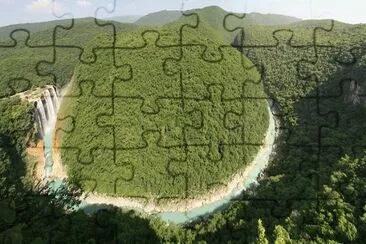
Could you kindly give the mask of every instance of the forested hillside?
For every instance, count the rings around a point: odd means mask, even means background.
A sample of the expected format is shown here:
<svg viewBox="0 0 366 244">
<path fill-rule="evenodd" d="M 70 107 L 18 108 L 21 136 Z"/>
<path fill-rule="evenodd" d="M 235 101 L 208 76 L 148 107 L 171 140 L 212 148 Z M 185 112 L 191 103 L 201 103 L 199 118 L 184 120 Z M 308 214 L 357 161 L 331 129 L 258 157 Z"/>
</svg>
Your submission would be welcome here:
<svg viewBox="0 0 366 244">
<path fill-rule="evenodd" d="M 351 242 L 360 243 L 364 240 L 365 226 L 365 137 L 357 132 L 365 131 L 365 92 L 366 85 L 363 78 L 366 73 L 364 62 L 366 51 L 364 37 L 366 33 L 365 25 L 347 26 L 336 23 L 333 30 L 328 33 L 321 33 L 315 41 L 320 47 L 295 47 L 296 41 L 309 39 L 305 34 L 310 32 L 309 23 L 304 23 L 289 31 L 277 32 L 276 38 L 283 34 L 287 34 L 277 46 L 265 48 L 251 48 L 234 44 L 248 54 L 249 58 L 262 69 L 263 82 L 269 96 L 275 99 L 281 111 L 278 115 L 282 122 L 282 133 L 279 139 L 280 145 L 274 158 L 258 188 L 254 191 L 243 194 L 243 200 L 236 201 L 224 214 L 218 214 L 207 223 L 196 225 L 202 232 L 214 231 L 216 235 L 204 234 L 201 238 L 210 242 L 224 242 L 234 238 L 246 242 L 255 241 L 250 236 L 243 237 L 240 233 L 253 233 L 256 225 L 263 238 L 263 228 L 267 228 L 267 237 L 271 242 L 277 239 L 319 243 L 330 242 L 346 243 Z M 292 32 L 297 39 L 290 39 Z M 316 58 L 310 58 L 316 52 Z M 256 222 L 261 218 L 261 224 Z"/>
<path fill-rule="evenodd" d="M 262 86 L 242 80 L 258 81 L 260 76 L 255 68 L 246 70 L 242 67 L 253 67 L 252 63 L 241 55 L 239 51 L 231 47 L 223 48 L 224 58 L 219 62 L 210 62 L 200 58 L 205 49 L 198 45 L 184 48 L 164 46 L 164 44 L 174 44 L 178 39 L 181 25 L 179 21 L 165 29 L 157 29 L 162 37 L 159 41 L 157 34 L 144 29 L 129 33 L 118 34 L 116 46 L 138 45 L 142 36 L 147 45 L 140 48 L 118 49 L 113 53 L 108 50 L 98 52 L 98 61 L 94 64 L 79 64 L 76 69 L 76 81 L 70 92 L 76 94 L 75 90 L 82 89 L 82 95 L 70 103 L 74 110 L 63 115 L 77 118 L 76 124 L 60 125 L 65 131 L 74 130 L 70 133 L 63 133 L 62 148 L 82 148 L 80 155 L 70 150 L 62 150 L 62 158 L 68 167 L 70 176 L 85 179 L 97 179 L 97 184 L 92 180 L 86 182 L 85 187 L 98 193 L 131 197 L 168 199 L 173 198 L 195 197 L 213 189 L 250 163 L 258 150 L 268 126 L 268 114 L 265 100 L 245 101 L 242 97 L 243 90 L 246 95 L 264 97 Z M 199 32 L 189 29 L 185 32 L 185 39 L 200 43 L 204 42 L 210 48 L 224 44 L 215 39 L 216 34 L 202 26 Z M 118 66 L 128 66 L 127 70 L 115 68 L 113 54 Z M 104 38 L 97 38 L 98 44 L 103 45 Z M 238 118 L 231 119 L 229 115 L 238 114 Z M 162 47 L 153 45 L 157 39 Z M 257 145 L 243 145 L 246 141 Z M 182 68 L 182 78 L 177 72 Z M 110 164 L 117 165 L 111 171 Z M 246 136 L 242 138 L 242 127 Z M 99 148 L 109 149 L 101 152 Z M 188 184 L 184 176 L 189 178 Z M 88 167 L 87 162 L 93 162 Z M 254 123 L 258 120 L 263 123 Z M 241 127 L 237 123 L 245 125 Z"/>
<path fill-rule="evenodd" d="M 74 32 L 60 32 L 59 43 L 65 45 L 74 42 L 87 48 L 79 63 L 80 48 L 62 49 L 65 55 L 52 66 L 55 77 L 38 75 L 33 68 L 37 59 L 53 60 L 44 49 L 30 48 L 20 41 L 16 48 L 1 47 L 1 97 L 29 88 L 46 84 L 64 85 L 75 71 L 77 79 L 73 94 L 81 94 L 69 111 L 82 119 L 75 126 L 86 134 L 83 138 L 69 137 L 64 139 L 75 146 L 91 149 L 102 143 L 106 149 L 90 155 L 87 150 L 78 154 L 70 150 L 63 156 L 66 161 L 79 155 L 87 166 L 92 157 L 104 163 L 106 157 L 113 157 L 113 144 L 105 144 L 114 133 L 123 134 L 137 129 L 125 130 L 118 128 L 109 120 L 112 116 L 117 124 L 140 108 L 152 117 L 157 110 L 163 109 L 167 116 L 158 123 L 169 123 L 171 117 L 176 117 L 175 110 L 164 109 L 168 103 L 161 98 L 180 95 L 170 91 L 173 86 L 164 86 L 164 81 L 173 80 L 177 68 L 182 68 L 187 82 L 204 97 L 208 94 L 220 94 L 221 79 L 252 78 L 252 92 L 259 98 L 264 87 L 266 95 L 274 100 L 276 105 L 273 112 L 280 123 L 280 132 L 275 153 L 258 186 L 244 192 L 225 209 L 183 225 L 169 225 L 158 219 L 146 217 L 134 212 L 115 208 L 98 212 L 89 216 L 82 211 L 65 211 L 79 198 L 81 186 L 85 187 L 85 182 L 69 182 L 69 192 L 60 191 L 56 201 L 53 193 L 41 187 L 31 187 L 18 180 L 25 170 L 25 147 L 31 136 L 27 132 L 32 126 L 32 108 L 17 99 L 4 98 L 0 100 L 1 165 L 0 192 L 0 242 L 49 243 L 96 243 L 111 242 L 134 243 L 314 243 L 363 243 L 366 238 L 366 123 L 366 29 L 365 25 L 352 25 L 326 20 L 314 20 L 268 26 L 266 21 L 254 18 L 261 25 L 249 24 L 234 16 L 227 17 L 230 23 L 225 30 L 222 24 L 224 16 L 219 9 L 212 7 L 218 15 L 205 14 L 203 10 L 199 10 L 202 23 L 195 29 L 193 17 L 184 17 L 159 29 L 160 40 L 155 32 L 142 33 L 138 31 L 117 34 L 118 55 L 116 61 L 120 65 L 131 62 L 144 68 L 153 67 L 168 56 L 178 57 L 184 65 L 180 67 L 172 60 L 166 64 L 166 74 L 132 73 L 127 65 L 115 71 L 109 59 L 111 54 L 102 49 L 95 52 L 103 57 L 93 64 L 92 48 L 97 44 L 107 46 L 109 32 L 92 31 L 83 24 Z M 185 44 L 207 43 L 207 56 L 195 57 L 205 48 L 201 46 L 161 50 L 155 45 L 180 42 L 178 28 L 191 19 L 191 26 L 183 29 Z M 53 29 L 29 25 L 24 28 L 31 30 L 30 43 L 36 46 L 48 44 Z M 205 63 L 220 58 L 219 51 L 224 52 L 226 65 L 237 67 L 241 51 L 245 55 L 244 72 L 235 73 L 224 65 Z M 259 102 L 248 105 L 254 110 L 252 121 L 267 119 L 260 108 L 265 104 Z M 169 137 L 158 142 L 172 146 L 180 137 L 173 128 Z M 137 141 L 137 146 L 156 142 L 156 134 L 145 134 L 145 141 Z M 145 47 L 135 51 L 135 58 L 123 55 L 127 47 Z M 226 168 L 222 171 L 209 172 L 216 177 L 224 177 L 235 169 Z M 109 168 L 103 168 L 101 163 L 95 170 L 96 174 L 109 176 Z M 122 100 L 127 96 L 140 101 L 136 106 L 126 110 L 132 104 Z M 126 170 L 120 177 L 126 182 L 131 176 L 128 165 L 123 162 Z M 134 79 L 146 79 L 149 85 L 137 86 Z M 156 152 L 151 159 L 156 160 L 168 152 Z M 202 89 L 212 80 L 219 86 L 211 86 L 209 90 Z M 188 168 L 171 168 L 178 175 Z M 234 26 L 242 26 L 245 32 L 232 31 Z M 140 93 L 149 94 L 150 100 L 141 99 Z M 224 96 L 228 97 L 241 91 L 231 90 Z M 154 95 L 159 90 L 160 100 L 157 104 Z M 117 101 L 124 107 L 112 107 L 112 103 Z M 127 135 L 128 142 L 136 142 L 136 138 Z M 263 128 L 256 127 L 259 140 Z M 197 121 L 192 120 L 189 128 L 195 128 Z M 28 77 L 31 85 L 19 81 Z M 92 114 L 102 114 L 96 119 L 91 119 Z M 74 165 L 71 170 L 77 171 L 81 165 Z M 121 96 L 113 102 L 110 95 Z M 145 123 L 155 130 L 157 125 Z M 135 89 L 127 90 L 131 82 Z M 225 49 L 214 48 L 223 44 Z M 211 68 L 215 71 L 216 76 L 209 72 Z M 154 174 L 151 179 L 161 180 Z M 115 75 L 125 79 L 114 79 Z M 146 180 L 152 187 L 154 182 Z"/>
<path fill-rule="evenodd" d="M 22 26 L 18 25 L 0 28 L 0 56 L 1 60 L 0 77 L 0 97 L 7 96 L 47 84 L 53 84 L 60 88 L 66 84 L 70 79 L 73 73 L 78 60 L 81 59 L 85 62 L 92 62 L 96 58 L 93 52 L 93 46 L 89 51 L 85 47 L 88 42 L 97 35 L 113 35 L 114 32 L 119 32 L 134 29 L 134 24 L 122 24 L 117 22 L 113 22 L 106 26 L 102 27 L 96 24 L 94 18 L 86 18 L 84 19 L 52 21 L 44 23 L 30 24 Z M 98 20 L 98 24 L 103 25 L 103 21 Z"/>
</svg>

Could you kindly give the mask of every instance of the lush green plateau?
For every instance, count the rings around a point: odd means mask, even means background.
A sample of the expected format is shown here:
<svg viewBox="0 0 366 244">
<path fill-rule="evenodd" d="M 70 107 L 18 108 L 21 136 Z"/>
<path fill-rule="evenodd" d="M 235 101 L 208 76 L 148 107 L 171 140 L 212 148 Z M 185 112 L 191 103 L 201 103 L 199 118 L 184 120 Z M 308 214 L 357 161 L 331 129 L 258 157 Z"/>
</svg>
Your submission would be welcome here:
<svg viewBox="0 0 366 244">
<path fill-rule="evenodd" d="M 74 47 L 56 48 L 62 58 L 49 66 L 43 63 L 36 67 L 38 59 L 52 61 L 53 53 L 26 46 L 10 48 L 9 27 L 0 28 L 0 39 L 1 73 L 0 85 L 3 97 L 9 95 L 9 81 L 13 89 L 10 94 L 46 84 L 55 84 L 61 87 L 75 74 L 75 79 L 70 90 L 69 113 L 76 118 L 74 131 L 67 120 L 60 120 L 60 127 L 69 132 L 63 135 L 62 143 L 70 144 L 70 148 L 63 149 L 63 159 L 74 176 L 68 186 L 68 191 L 60 191 L 57 198 L 45 188 L 29 185 L 26 169 L 25 149 L 34 139 L 32 135 L 33 119 L 31 107 L 14 98 L 3 98 L 0 102 L 1 169 L 0 188 L 0 240 L 4 242 L 45 243 L 274 243 L 363 243 L 366 238 L 366 110 L 365 105 L 366 83 L 366 25 L 352 25 L 325 20 L 281 22 L 287 17 L 276 20 L 276 16 L 269 16 L 274 25 L 258 22 L 249 22 L 231 15 L 226 27 L 222 24 L 227 12 L 215 7 L 191 11 L 199 13 L 201 24 L 194 29 L 195 16 L 182 17 L 161 27 L 148 28 L 158 31 L 141 34 L 145 27 L 115 23 L 117 35 L 115 55 L 108 50 L 111 32 L 81 26 L 77 31 L 65 31 L 57 41 L 61 44 L 79 43 L 86 51 L 79 57 L 81 50 Z M 188 161 L 180 155 L 181 141 L 194 144 L 205 143 L 208 139 L 217 143 L 196 154 L 216 158 L 220 155 L 220 142 L 247 140 L 257 143 L 262 139 L 266 124 L 255 123 L 266 119 L 264 97 L 249 103 L 247 98 L 240 104 L 250 116 L 237 120 L 252 125 L 246 138 L 237 138 L 235 133 L 225 137 L 218 128 L 238 129 L 236 121 L 223 125 L 214 119 L 225 114 L 227 106 L 238 114 L 235 97 L 252 95 L 257 98 L 263 94 L 263 88 L 266 95 L 275 100 L 276 106 L 275 114 L 281 125 L 276 152 L 257 187 L 245 191 L 225 209 L 183 225 L 168 225 L 160 220 L 115 208 L 88 215 L 81 211 L 64 211 L 80 196 L 80 186 L 91 188 L 94 177 L 103 178 L 105 182 L 96 186 L 98 190 L 115 194 L 114 184 L 117 173 L 127 188 L 116 188 L 124 195 L 145 195 L 149 191 L 157 195 L 172 197 L 179 195 L 185 190 L 170 184 L 163 174 L 135 175 L 137 182 L 130 181 L 132 172 L 141 173 L 128 162 L 142 161 L 150 168 L 163 157 L 174 156 L 174 160 L 164 159 L 165 164 Z M 225 165 L 208 165 L 209 170 L 196 172 L 193 164 L 171 168 L 171 174 L 177 176 L 177 185 L 185 173 L 190 180 L 191 194 L 202 193 L 209 184 L 209 175 L 216 182 L 227 178 L 251 160 L 238 161 L 230 159 L 246 150 L 250 156 L 256 152 L 244 146 L 243 151 L 237 150 L 228 156 L 224 154 Z M 48 22 L 24 26 L 31 31 L 29 42 L 36 46 L 52 44 L 53 27 Z M 207 108 L 202 115 L 210 122 L 201 126 L 196 107 Z M 92 19 L 83 19 L 80 24 L 96 27 Z M 134 189 L 129 183 L 146 183 L 143 189 Z M 179 44 L 181 40 L 186 46 L 162 48 L 166 44 Z M 243 90 L 234 89 L 242 79 L 246 81 Z M 184 38 L 180 39 L 179 31 L 184 22 L 191 25 L 182 28 Z M 235 26 L 242 26 L 245 32 L 233 31 Z M 145 150 L 140 155 L 132 153 L 134 149 Z M 148 132 L 140 137 L 142 124 Z M 141 79 L 150 85 L 142 86 L 137 83 Z M 227 99 L 226 103 L 216 104 L 222 97 Z M 119 162 L 115 167 L 102 162 Z M 111 141 L 114 135 L 125 140 Z M 30 84 L 19 81 L 27 76 Z M 127 63 L 139 70 L 133 73 Z M 160 163 L 157 171 L 167 170 Z M 157 151 L 156 145 L 161 145 L 162 151 Z M 128 122 L 130 115 L 137 120 Z M 195 161 L 205 163 L 202 157 Z M 82 131 L 83 138 L 75 134 Z M 154 189 L 155 181 L 161 185 Z M 95 46 L 106 47 L 93 50 Z"/>
</svg>

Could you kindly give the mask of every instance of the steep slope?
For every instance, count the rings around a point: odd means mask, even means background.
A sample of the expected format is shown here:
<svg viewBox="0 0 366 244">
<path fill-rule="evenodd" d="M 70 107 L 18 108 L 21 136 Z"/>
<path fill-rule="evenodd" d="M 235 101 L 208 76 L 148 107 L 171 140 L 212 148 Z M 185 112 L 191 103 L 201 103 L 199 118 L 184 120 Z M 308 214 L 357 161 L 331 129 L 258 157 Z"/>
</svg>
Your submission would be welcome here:
<svg viewBox="0 0 366 244">
<path fill-rule="evenodd" d="M 243 194 L 243 201 L 236 201 L 224 214 L 218 213 L 208 221 L 195 227 L 201 232 L 207 228 L 216 229 L 215 234 L 205 233 L 197 239 L 212 243 L 225 242 L 228 235 L 236 237 L 235 241 L 249 243 L 257 237 L 243 236 L 239 233 L 250 233 L 257 225 L 257 220 L 261 219 L 266 226 L 267 235 L 270 242 L 280 237 L 277 230 L 283 225 L 282 236 L 300 243 L 324 243 L 328 242 L 359 243 L 365 238 L 365 213 L 366 205 L 364 199 L 365 181 L 366 109 L 365 97 L 366 85 L 365 78 L 366 72 L 366 25 L 346 25 L 336 23 L 332 31 L 318 33 L 316 40 L 318 44 L 327 44 L 322 47 L 318 46 L 316 60 L 313 48 L 299 48 L 290 44 L 308 44 L 313 32 L 311 26 L 323 26 L 330 21 L 322 20 L 301 23 L 290 31 L 277 32 L 276 36 L 280 42 L 277 46 L 262 48 L 242 48 L 256 65 L 264 65 L 262 81 L 269 95 L 278 102 L 278 106 L 282 111 L 278 115 L 281 120 L 282 131 L 274 159 L 255 191 L 249 191 Z M 263 29 L 262 37 L 269 35 L 278 29 L 271 27 Z M 271 44 L 267 38 L 261 41 L 259 32 L 254 42 Z M 268 201 L 246 201 L 246 199 L 271 199 Z M 289 112 L 297 120 L 295 125 L 288 116 Z M 297 38 L 290 42 L 291 33 Z M 228 222 L 232 223 L 228 229 Z"/>
<path fill-rule="evenodd" d="M 288 115 L 289 120 L 292 115 L 292 104 L 299 100 L 301 97 L 309 95 L 316 86 L 323 83 L 342 66 L 340 62 L 334 60 L 338 60 L 340 53 L 348 53 L 349 59 L 353 59 L 352 54 L 349 53 L 351 49 L 359 46 L 363 42 L 361 37 L 365 35 L 363 26 L 356 26 L 335 21 L 333 25 L 331 20 L 305 20 L 288 25 L 272 26 L 260 26 L 252 25 L 245 29 L 245 33 L 244 40 L 241 40 L 242 36 L 238 35 L 234 38 L 233 45 L 239 48 L 243 44 L 243 50 L 257 66 L 263 66 L 265 70 L 263 77 L 263 81 L 269 95 L 276 99 L 284 113 Z M 316 62 L 316 68 L 311 66 L 311 62 L 315 62 L 315 51 L 317 51 L 317 55 L 321 55 L 325 59 L 318 58 Z M 309 81 L 307 75 L 312 76 L 315 72 L 317 76 L 318 85 L 313 78 Z M 315 40 L 315 45 L 323 46 L 316 49 L 312 48 Z M 316 37 L 314 40 L 314 29 L 318 29 L 316 33 Z M 298 88 L 299 84 L 303 84 L 301 89 Z"/>
</svg>

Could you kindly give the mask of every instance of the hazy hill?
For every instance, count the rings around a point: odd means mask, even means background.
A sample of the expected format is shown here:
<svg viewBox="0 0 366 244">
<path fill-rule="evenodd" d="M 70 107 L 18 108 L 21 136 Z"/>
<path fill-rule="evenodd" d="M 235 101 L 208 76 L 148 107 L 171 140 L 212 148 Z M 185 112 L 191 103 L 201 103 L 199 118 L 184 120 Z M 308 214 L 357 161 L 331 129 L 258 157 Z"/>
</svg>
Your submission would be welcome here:
<svg viewBox="0 0 366 244">
<path fill-rule="evenodd" d="M 124 23 L 133 23 L 135 22 L 143 16 L 140 15 L 128 15 L 124 16 L 117 16 L 110 18 L 109 18 L 105 20 L 110 20 L 119 22 Z"/>
<path fill-rule="evenodd" d="M 244 21 L 249 24 L 268 25 L 281 25 L 288 24 L 300 21 L 300 19 L 293 17 L 275 14 L 268 14 L 252 13 L 248 13 L 245 17 Z M 182 17 L 181 11 L 173 10 L 165 10 L 163 11 L 155 12 L 142 17 L 134 23 L 136 24 L 147 25 L 163 25 L 177 20 Z M 211 6 L 200 9 L 195 9 L 186 11 L 186 13 L 197 13 L 200 17 L 200 19 L 207 21 L 211 23 L 215 23 L 221 25 L 223 19 L 229 12 L 219 7 L 215 6 Z"/>
<path fill-rule="evenodd" d="M 231 24 L 238 23 L 238 25 L 248 24 L 265 25 L 284 25 L 293 23 L 302 20 L 297 18 L 283 15 L 273 14 L 248 13 L 247 13 L 246 13 L 244 18 L 240 19 L 240 18 L 233 19 Z M 211 22 L 212 23 L 218 23 L 222 25 L 224 17 L 230 13 L 231 13 L 217 6 L 212 6 L 199 9 L 195 9 L 187 11 L 187 13 L 197 13 L 202 20 Z M 238 16 L 242 16 L 244 13 L 234 13 Z"/>
<path fill-rule="evenodd" d="M 67 25 L 69 22 L 69 20 L 55 20 L 53 21 L 44 22 L 32 23 L 26 23 L 13 25 L 3 26 L 5 27 L 0 27 L 0 40 L 9 40 L 9 36 L 11 32 L 16 30 L 23 29 L 27 30 L 32 33 L 54 28 L 58 25 Z"/>
<path fill-rule="evenodd" d="M 279 25 L 290 24 L 296 22 L 301 21 L 301 19 L 295 17 L 283 15 L 275 14 L 263 14 L 254 12 L 246 15 L 246 20 L 251 23 L 259 25 Z"/>
<path fill-rule="evenodd" d="M 0 42 L 9 41 L 10 39 L 9 37 L 12 32 L 20 30 L 25 30 L 29 31 L 32 37 L 32 34 L 44 32 L 45 33 L 44 38 L 41 42 L 44 43 L 52 37 L 51 32 L 58 26 L 66 28 L 71 28 L 71 19 L 63 19 L 61 20 L 56 20 L 44 22 L 34 23 L 25 23 L 0 27 Z M 98 34 L 98 29 L 102 30 L 103 27 L 99 28 L 95 23 L 95 19 L 91 17 L 85 18 L 78 18 L 74 19 L 74 26 L 69 31 L 73 31 L 77 29 L 80 35 L 84 35 L 85 33 L 89 33 L 94 35 Z M 131 23 L 121 23 L 116 21 L 110 20 L 98 20 L 98 23 L 108 22 L 113 24 L 117 31 L 124 29 L 131 29 L 136 27 L 136 25 Z M 93 31 L 89 30 L 93 27 Z M 37 34 L 35 37 L 40 35 Z"/>
<path fill-rule="evenodd" d="M 135 24 L 142 25 L 149 25 L 158 26 L 174 24 L 175 25 L 183 25 L 187 24 L 194 26 L 196 22 L 196 17 L 189 14 L 197 14 L 200 23 L 205 23 L 206 27 L 210 29 L 223 40 L 226 42 L 230 42 L 233 40 L 237 33 L 228 31 L 230 29 L 232 30 L 238 27 L 242 27 L 246 29 L 251 28 L 255 25 L 255 28 L 261 28 L 265 26 L 284 25 L 295 23 L 302 20 L 293 17 L 274 14 L 268 14 L 252 13 L 246 14 L 242 19 L 243 14 L 237 13 L 233 16 L 226 18 L 226 26 L 224 26 L 224 18 L 231 13 L 221 8 L 216 6 L 212 6 L 199 9 L 194 9 L 185 11 L 186 15 L 182 15 L 181 11 L 168 11 L 166 10 L 149 14 L 136 21 Z M 201 25 L 197 26 L 199 30 Z"/>
<path fill-rule="evenodd" d="M 136 24 L 143 25 L 163 25 L 174 21 L 179 19 L 182 15 L 180 11 L 176 10 L 164 10 L 162 11 L 156 12 L 148 14 L 142 17 L 135 22 Z"/>
<path fill-rule="evenodd" d="M 326 29 L 329 29 L 331 25 L 331 19 L 306 19 L 308 20 L 297 21 L 299 22 L 290 23 L 290 26 L 304 28 L 309 28 L 313 29 L 316 27 L 329 27 Z M 342 29 L 345 28 L 353 26 L 350 24 L 338 21 L 334 21 L 334 27 L 338 29 Z"/>
</svg>

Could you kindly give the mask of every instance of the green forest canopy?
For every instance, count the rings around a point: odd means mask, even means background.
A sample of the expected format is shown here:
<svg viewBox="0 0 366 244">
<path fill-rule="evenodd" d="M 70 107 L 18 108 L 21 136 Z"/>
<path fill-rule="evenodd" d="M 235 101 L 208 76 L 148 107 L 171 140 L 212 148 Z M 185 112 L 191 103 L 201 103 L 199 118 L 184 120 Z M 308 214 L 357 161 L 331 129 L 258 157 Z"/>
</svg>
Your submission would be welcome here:
<svg viewBox="0 0 366 244">
<path fill-rule="evenodd" d="M 202 220 L 198 220 L 183 226 L 167 226 L 159 220 L 142 218 L 136 213 L 123 213 L 119 210 L 103 211 L 87 217 L 82 211 L 65 213 L 62 209 L 71 199 L 61 198 L 59 203 L 51 204 L 55 199 L 39 189 L 30 189 L 18 182 L 19 166 L 24 166 L 24 151 L 28 128 L 32 123 L 31 108 L 21 104 L 20 100 L 1 100 L 1 193 L 0 240 L 23 240 L 26 244 L 35 241 L 39 243 L 55 242 L 59 243 L 116 241 L 133 242 L 184 242 L 221 243 L 228 242 L 251 243 L 256 241 L 286 243 L 361 243 L 366 239 L 365 164 L 364 152 L 366 143 L 365 132 L 364 82 L 365 72 L 365 26 L 336 23 L 335 28 L 318 36 L 316 40 L 321 44 L 331 44 L 334 48 L 322 48 L 318 50 L 320 56 L 312 66 L 304 66 L 299 80 L 293 74 L 293 60 L 298 60 L 299 53 L 284 42 L 276 48 L 243 50 L 255 65 L 264 65 L 267 76 L 263 76 L 263 85 L 268 95 L 279 101 L 279 109 L 291 116 L 280 116 L 283 128 L 276 154 L 255 191 L 248 191 L 226 209 Z M 302 21 L 292 25 L 268 27 L 247 27 L 246 40 L 262 44 L 274 43 L 273 30 L 284 27 L 293 31 L 294 35 L 292 41 L 302 44 L 311 43 L 313 30 L 317 26 L 329 27 L 329 21 Z M 315 93 L 324 94 L 320 99 L 299 98 L 298 94 L 310 95 Z M 1 82 L 3 92 L 9 87 L 6 83 L 11 77 L 2 77 Z M 304 90 L 302 86 L 294 86 L 302 80 L 304 84 L 310 84 L 312 88 Z M 284 95 L 293 99 L 285 99 L 282 95 L 285 86 L 290 87 Z M 2 56 L 2 60 L 13 56 L 12 52 L 6 51 L 8 56 Z M 74 67 L 71 61 L 66 63 L 70 65 L 69 78 Z M 300 51 L 309 54 L 315 50 L 310 49 Z M 78 52 L 74 50 L 76 59 L 68 59 L 77 61 Z M 20 57 L 23 53 L 14 49 Z M 279 32 L 283 34 L 287 37 L 289 32 Z M 36 87 L 43 82 L 37 80 Z M 88 88 L 86 81 L 82 87 Z M 58 62 L 57 67 L 63 67 Z M 10 66 L 0 66 L 6 69 Z M 103 105 L 103 99 L 98 101 Z"/>
<path fill-rule="evenodd" d="M 101 50 L 98 54 L 98 61 L 93 64 L 79 64 L 76 70 L 76 82 L 70 92 L 75 93 L 74 89 L 81 89 L 83 94 L 72 102 L 73 110 L 64 115 L 76 118 L 72 133 L 63 133 L 62 148 L 80 148 L 80 151 L 62 150 L 62 160 L 67 164 L 70 175 L 83 179 L 89 179 L 85 185 L 88 190 L 115 195 L 147 198 L 151 195 L 155 198 L 195 197 L 223 184 L 235 173 L 249 164 L 260 147 L 268 126 L 268 112 L 265 99 L 246 101 L 243 96 L 264 97 L 263 86 L 256 84 L 260 77 L 253 65 L 236 49 L 229 47 L 223 49 L 224 59 L 213 63 L 202 59 L 204 47 L 192 46 L 181 49 L 177 47 L 161 47 L 154 45 L 158 37 L 155 32 L 139 31 L 117 35 L 117 46 L 137 45 L 143 38 L 148 44 L 141 48 L 117 49 L 114 54 L 109 50 Z M 214 38 L 215 34 L 208 29 L 199 36 L 196 31 L 185 32 L 185 37 L 194 41 L 207 43 L 208 48 L 220 45 Z M 175 24 L 166 29 L 159 30 L 161 43 L 173 43 L 177 40 L 180 25 Z M 130 65 L 131 71 L 115 68 L 113 54 L 118 66 Z M 103 37 L 94 39 L 103 45 Z M 181 56 L 181 62 L 173 61 Z M 182 73 L 180 77 L 179 68 Z"/>
</svg>

